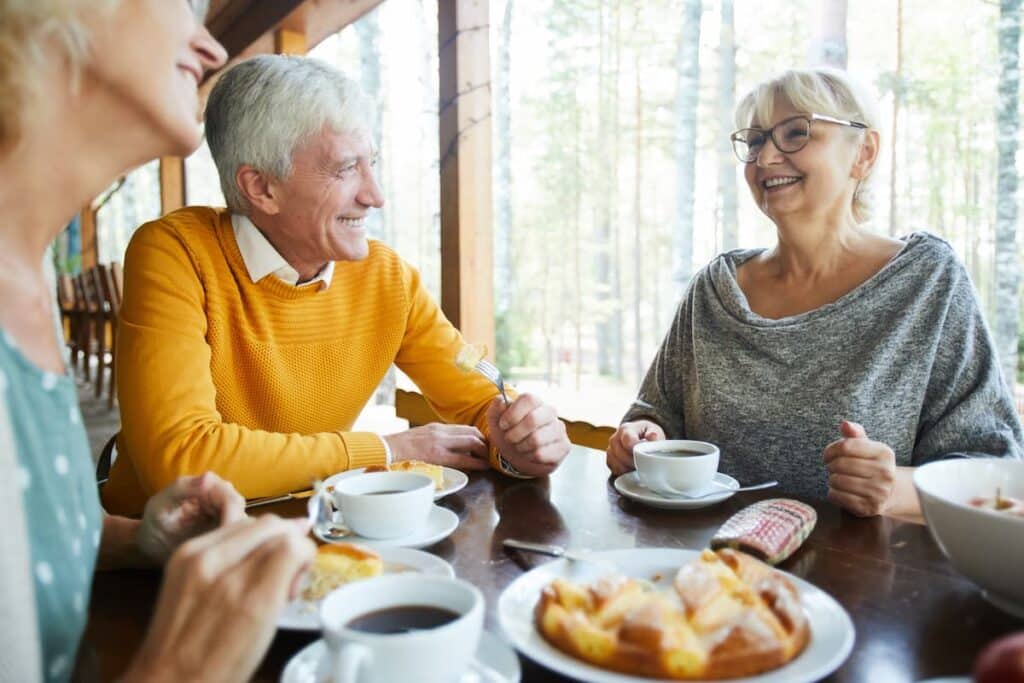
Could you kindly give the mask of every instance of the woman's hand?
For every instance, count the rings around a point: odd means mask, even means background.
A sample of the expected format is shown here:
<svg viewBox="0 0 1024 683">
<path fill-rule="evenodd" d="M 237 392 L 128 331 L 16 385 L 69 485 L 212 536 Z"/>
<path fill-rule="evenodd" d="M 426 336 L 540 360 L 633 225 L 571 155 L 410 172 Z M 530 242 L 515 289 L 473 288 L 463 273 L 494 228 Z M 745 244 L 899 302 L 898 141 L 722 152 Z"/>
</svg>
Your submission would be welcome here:
<svg viewBox="0 0 1024 683">
<path fill-rule="evenodd" d="M 487 417 L 491 440 L 503 458 L 521 474 L 534 477 L 545 476 L 554 471 L 571 450 L 565 425 L 560 421 L 554 408 L 532 394 L 525 393 L 516 397 L 510 404 L 506 405 L 503 398 L 497 396 L 488 407 Z"/>
<path fill-rule="evenodd" d="M 870 439 L 861 425 L 848 421 L 843 421 L 840 426 L 841 438 L 826 447 L 823 454 L 824 462 L 829 475 L 828 499 L 834 503 L 856 515 L 864 517 L 882 514 L 888 511 L 893 502 L 897 476 L 894 451 L 887 445 Z"/>
<path fill-rule="evenodd" d="M 307 536 L 309 527 L 306 519 L 286 520 L 270 515 L 257 518 L 245 518 L 185 542 L 168 560 L 155 612 L 147 636 L 126 675 L 124 681 L 175 681 L 200 680 L 238 682 L 249 680 L 262 658 L 276 630 L 275 620 L 284 604 L 295 592 L 302 573 L 312 560 L 316 549 Z"/>
<path fill-rule="evenodd" d="M 216 528 L 245 518 L 245 500 L 229 483 L 210 471 L 200 476 L 182 477 L 149 499 L 145 507 L 141 523 L 138 528 L 136 539 L 139 551 L 147 558 L 162 565 L 179 546 L 186 541 Z"/>
<path fill-rule="evenodd" d="M 635 469 L 633 458 L 633 449 L 636 444 L 642 441 L 652 441 L 665 440 L 666 436 L 662 428 L 656 423 L 646 420 L 621 423 L 610 439 L 605 462 L 614 475 L 619 475 Z"/>
</svg>

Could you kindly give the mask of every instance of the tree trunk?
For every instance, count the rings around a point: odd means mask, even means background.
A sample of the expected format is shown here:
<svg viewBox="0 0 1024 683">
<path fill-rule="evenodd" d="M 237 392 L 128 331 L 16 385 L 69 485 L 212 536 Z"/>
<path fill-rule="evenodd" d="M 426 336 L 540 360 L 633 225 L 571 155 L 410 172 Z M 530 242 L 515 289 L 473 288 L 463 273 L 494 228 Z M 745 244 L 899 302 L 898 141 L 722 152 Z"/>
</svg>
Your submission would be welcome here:
<svg viewBox="0 0 1024 683">
<path fill-rule="evenodd" d="M 357 21 L 354 25 L 359 39 L 360 50 L 361 86 L 364 92 L 373 101 L 375 118 L 374 145 L 376 150 L 382 150 L 382 127 L 383 101 L 381 85 L 381 74 L 379 8 L 375 8 Z M 367 221 L 368 234 L 386 241 L 391 241 L 392 235 L 389 234 L 384 211 L 372 211 Z M 384 177 L 386 156 L 382 153 L 377 168 L 378 177 Z"/>
<path fill-rule="evenodd" d="M 684 0 L 682 22 L 676 61 L 677 85 L 675 120 L 676 120 L 675 145 L 679 188 L 677 204 L 675 234 L 675 251 L 676 255 L 675 278 L 680 293 L 685 289 L 693 273 L 693 218 L 694 208 L 697 111 L 699 100 L 699 52 L 702 11 L 702 0 Z"/>
<path fill-rule="evenodd" d="M 847 12 L 847 0 L 818 0 L 818 5 L 820 16 L 818 35 L 812 40 L 808 57 L 810 65 L 824 65 L 846 70 L 848 53 L 846 36 Z"/>
<path fill-rule="evenodd" d="M 903 50 L 903 0 L 896 0 L 896 62 L 893 83 L 893 103 L 892 122 L 890 134 L 891 159 L 889 229 L 890 236 L 897 235 L 900 223 L 898 218 L 897 185 L 898 166 L 897 162 L 899 109 L 904 95 L 904 89 L 902 68 Z"/>
<path fill-rule="evenodd" d="M 722 238 L 721 247 L 723 251 L 737 248 L 739 241 L 738 232 L 737 186 L 736 177 L 736 158 L 732 150 L 729 136 L 734 128 L 733 111 L 735 104 L 735 76 L 736 68 L 733 0 L 721 0 L 721 15 L 719 49 L 719 118 L 721 125 L 719 136 L 719 175 L 718 180 L 719 190 L 721 233 Z"/>
<path fill-rule="evenodd" d="M 506 0 L 498 41 L 495 71 L 496 85 L 496 95 L 494 99 L 495 121 L 495 224 L 494 229 L 495 269 L 494 280 L 496 324 L 496 356 L 499 366 L 507 370 L 510 364 L 508 359 L 511 346 L 510 311 L 515 290 L 515 281 L 512 266 L 512 245 L 511 241 L 512 207 L 511 153 L 510 149 L 511 129 L 510 54 L 512 21 L 514 0 Z"/>
<path fill-rule="evenodd" d="M 634 372 L 637 384 L 643 378 L 645 370 L 643 348 L 643 327 L 641 308 L 644 297 L 644 282 L 643 259 L 644 249 L 643 208 L 644 204 L 643 189 L 644 134 L 643 117 L 643 96 L 640 54 L 637 51 L 635 58 L 636 81 L 635 92 L 635 165 L 634 188 L 634 212 L 635 231 L 633 249 L 633 276 L 635 285 L 633 303 L 634 333 Z"/>
<path fill-rule="evenodd" d="M 1017 371 L 1018 319 L 1019 315 L 1018 270 L 1018 254 L 1016 241 L 1018 176 L 1015 163 L 1018 148 L 1017 139 L 1020 127 L 1018 108 L 1020 89 L 1019 57 L 1021 22 L 1021 0 L 1001 0 L 998 30 L 998 46 L 1000 66 L 997 113 L 998 144 L 998 162 L 996 200 L 996 256 L 995 273 L 996 313 L 995 336 L 1005 378 L 1011 387 L 1015 386 Z"/>
</svg>

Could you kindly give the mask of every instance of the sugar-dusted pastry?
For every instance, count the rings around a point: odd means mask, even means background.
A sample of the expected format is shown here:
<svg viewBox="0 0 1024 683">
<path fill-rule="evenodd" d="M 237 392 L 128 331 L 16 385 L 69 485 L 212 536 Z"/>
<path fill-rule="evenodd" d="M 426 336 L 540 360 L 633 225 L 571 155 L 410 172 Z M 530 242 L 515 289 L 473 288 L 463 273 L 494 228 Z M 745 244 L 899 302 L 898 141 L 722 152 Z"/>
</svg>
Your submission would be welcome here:
<svg viewBox="0 0 1024 683">
<path fill-rule="evenodd" d="M 797 590 L 784 575 L 756 559 L 726 548 L 717 552 L 705 550 L 699 558 L 681 567 L 674 580 L 674 591 L 658 590 L 643 580 L 605 577 L 588 586 L 557 578 L 543 590 L 534 612 L 539 633 L 556 647 L 595 666 L 628 674 L 671 679 L 722 679 L 752 675 L 778 668 L 795 658 L 809 642 L 810 629 Z"/>
</svg>

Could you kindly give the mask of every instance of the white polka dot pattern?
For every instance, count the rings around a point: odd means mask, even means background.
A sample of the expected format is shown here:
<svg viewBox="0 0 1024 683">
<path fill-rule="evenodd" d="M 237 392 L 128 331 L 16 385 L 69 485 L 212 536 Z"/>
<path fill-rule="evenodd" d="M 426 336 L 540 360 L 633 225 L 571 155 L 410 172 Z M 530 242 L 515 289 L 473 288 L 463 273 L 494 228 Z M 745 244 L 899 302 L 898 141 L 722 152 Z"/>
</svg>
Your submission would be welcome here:
<svg viewBox="0 0 1024 683">
<path fill-rule="evenodd" d="M 27 491 L 31 485 L 31 474 L 26 468 L 19 466 L 18 469 L 18 476 L 19 486 L 21 491 Z"/>
<path fill-rule="evenodd" d="M 47 372 L 42 375 L 42 386 L 45 391 L 52 391 L 57 385 L 57 376 L 53 373 Z"/>
<path fill-rule="evenodd" d="M 69 467 L 68 458 L 62 454 L 58 454 L 54 461 L 55 470 L 59 475 L 64 476 L 67 474 Z"/>
<path fill-rule="evenodd" d="M 48 668 L 48 673 L 51 678 L 59 678 L 65 671 L 68 664 L 68 657 L 65 655 L 60 655 L 52 660 Z"/>
<path fill-rule="evenodd" d="M 39 562 L 36 566 L 36 575 L 39 582 L 44 585 L 48 585 L 52 583 L 53 579 L 53 571 L 48 562 Z"/>
</svg>

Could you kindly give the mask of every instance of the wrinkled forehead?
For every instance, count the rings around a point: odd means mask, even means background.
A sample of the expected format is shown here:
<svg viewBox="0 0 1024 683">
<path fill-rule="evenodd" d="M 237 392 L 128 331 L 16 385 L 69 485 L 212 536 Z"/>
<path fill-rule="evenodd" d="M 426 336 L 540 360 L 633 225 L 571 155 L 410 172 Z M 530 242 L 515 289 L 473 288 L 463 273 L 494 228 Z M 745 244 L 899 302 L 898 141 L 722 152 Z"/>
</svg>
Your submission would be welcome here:
<svg viewBox="0 0 1024 683">
<path fill-rule="evenodd" d="M 370 131 L 362 129 L 340 132 L 330 126 L 326 126 L 311 138 L 309 145 L 316 149 L 319 159 L 327 163 L 360 158 L 369 158 L 375 154 L 375 144 L 373 136 Z"/>
</svg>

